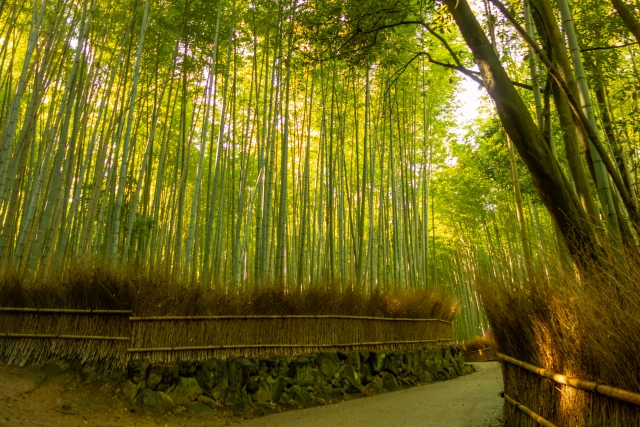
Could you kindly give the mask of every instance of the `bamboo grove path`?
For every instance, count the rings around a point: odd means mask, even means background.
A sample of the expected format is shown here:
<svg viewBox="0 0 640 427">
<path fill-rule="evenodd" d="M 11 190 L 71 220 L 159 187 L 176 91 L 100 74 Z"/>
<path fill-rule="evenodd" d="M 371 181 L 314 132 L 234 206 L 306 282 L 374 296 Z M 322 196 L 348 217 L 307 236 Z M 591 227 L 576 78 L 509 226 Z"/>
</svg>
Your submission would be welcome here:
<svg viewBox="0 0 640 427">
<path fill-rule="evenodd" d="M 448 381 L 410 388 L 365 398 L 355 399 L 326 406 L 314 407 L 309 409 L 285 412 L 245 421 L 232 425 L 240 427 L 369 427 L 377 426 L 384 427 L 490 427 L 495 426 L 502 411 L 504 400 L 498 395 L 503 389 L 501 368 L 498 362 L 475 363 L 481 370 L 472 374 Z"/>
<path fill-rule="evenodd" d="M 103 382 L 79 381 L 75 375 L 62 371 L 54 365 L 46 365 L 39 369 L 8 367 L 0 368 L 0 426 L 15 427 L 48 427 L 55 426 L 78 427 L 219 427 L 226 425 L 241 427 L 438 427 L 496 427 L 504 402 L 498 395 L 503 388 L 500 366 L 497 361 L 473 364 L 481 369 L 477 372 L 456 379 L 343 402 L 300 410 L 294 410 L 244 421 L 238 416 L 229 417 L 218 414 L 198 414 L 174 413 L 161 418 L 148 417 L 141 413 L 131 412 L 105 387 Z"/>
</svg>

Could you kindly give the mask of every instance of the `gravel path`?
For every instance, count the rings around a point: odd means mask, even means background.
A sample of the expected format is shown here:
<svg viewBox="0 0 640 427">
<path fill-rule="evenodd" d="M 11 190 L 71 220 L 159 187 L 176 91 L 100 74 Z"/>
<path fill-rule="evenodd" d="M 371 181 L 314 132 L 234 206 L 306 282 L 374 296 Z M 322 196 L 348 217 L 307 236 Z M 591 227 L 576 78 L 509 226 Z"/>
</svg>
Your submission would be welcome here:
<svg viewBox="0 0 640 427">
<path fill-rule="evenodd" d="M 177 411 L 162 418 L 150 418 L 140 413 L 130 413 L 117 397 L 110 385 L 100 381 L 86 381 L 79 378 L 77 374 L 63 371 L 55 365 L 46 365 L 40 368 L 21 368 L 0 365 L 0 427 L 49 427 L 53 426 L 76 427 L 203 427 L 230 425 L 238 427 L 412 427 L 422 426 L 465 427 L 486 427 L 495 426 L 502 409 L 502 400 L 497 395 L 502 389 L 501 370 L 497 362 L 477 363 L 480 371 L 457 379 L 368 397 L 354 399 L 336 404 L 301 410 L 294 410 L 245 421 L 238 421 L 239 416 L 220 414 L 211 415 L 186 413 Z"/>
<path fill-rule="evenodd" d="M 332 405 L 316 407 L 303 410 L 290 411 L 233 424 L 240 427 L 370 427 L 376 426 L 387 427 L 441 427 L 488 427 L 496 425 L 503 406 L 503 400 L 498 395 L 503 389 L 500 365 L 496 361 L 473 364 L 481 370 L 475 373 L 456 379 L 369 397 L 351 400 Z"/>
</svg>

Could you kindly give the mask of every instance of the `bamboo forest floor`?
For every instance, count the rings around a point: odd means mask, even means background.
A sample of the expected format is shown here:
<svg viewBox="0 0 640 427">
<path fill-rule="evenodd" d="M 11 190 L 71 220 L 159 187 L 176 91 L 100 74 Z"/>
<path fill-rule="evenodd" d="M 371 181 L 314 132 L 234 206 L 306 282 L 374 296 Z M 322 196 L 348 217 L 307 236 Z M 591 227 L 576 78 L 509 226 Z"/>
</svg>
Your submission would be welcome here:
<svg viewBox="0 0 640 427">
<path fill-rule="evenodd" d="M 64 371 L 54 365 L 47 365 L 40 369 L 5 366 L 0 367 L 0 426 L 67 426 L 71 427 L 90 426 L 110 427 L 191 426 L 195 427 L 233 425 L 241 427 L 346 426 L 351 427 L 392 426 L 415 427 L 421 426 L 436 427 L 496 427 L 504 402 L 498 395 L 503 388 L 500 365 L 496 362 L 475 363 L 479 372 L 453 380 L 415 387 L 365 398 L 353 399 L 335 404 L 307 409 L 289 411 L 244 421 L 239 415 L 221 414 L 212 415 L 176 413 L 160 418 L 150 418 L 128 411 L 116 396 L 112 386 L 105 382 L 83 378 L 81 374 Z"/>
</svg>

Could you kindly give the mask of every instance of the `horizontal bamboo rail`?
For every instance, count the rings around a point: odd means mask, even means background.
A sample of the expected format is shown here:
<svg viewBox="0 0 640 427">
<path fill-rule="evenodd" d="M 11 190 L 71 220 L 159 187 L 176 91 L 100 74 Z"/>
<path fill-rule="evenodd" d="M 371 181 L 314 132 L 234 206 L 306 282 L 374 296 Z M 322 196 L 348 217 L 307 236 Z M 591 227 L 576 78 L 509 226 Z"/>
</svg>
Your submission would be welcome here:
<svg viewBox="0 0 640 427">
<path fill-rule="evenodd" d="M 481 352 L 493 349 L 491 347 L 487 347 L 489 348 L 479 349 L 463 353 L 462 354 L 463 356 L 466 355 Z"/>
<path fill-rule="evenodd" d="M 162 316 L 140 317 L 130 317 L 129 321 L 165 321 L 188 320 L 216 320 L 239 319 L 295 319 L 346 319 L 369 320 L 398 321 L 431 322 L 439 322 L 449 324 L 453 322 L 440 319 L 424 319 L 402 318 L 392 318 L 378 317 L 358 316 L 336 315 L 221 315 L 219 316 Z"/>
<path fill-rule="evenodd" d="M 118 315 L 129 315 L 133 312 L 130 310 L 112 310 L 90 309 L 72 309 L 38 308 L 31 308 L 9 307 L 0 307 L 0 312 L 14 312 L 37 313 L 47 313 L 70 314 L 96 314 L 105 315 L 109 314 Z"/>
<path fill-rule="evenodd" d="M 546 427 L 558 427 L 538 414 L 527 407 L 519 403 L 511 398 L 505 393 L 503 393 L 503 396 L 507 402 L 514 406 L 521 411 L 525 413 L 540 424 Z"/>
<path fill-rule="evenodd" d="M 455 340 L 414 340 L 410 341 L 397 341 L 375 342 L 348 343 L 334 344 L 267 344 L 245 345 L 226 345 L 204 346 L 178 347 L 150 348 L 132 348 L 128 349 L 129 353 L 152 352 L 185 351 L 202 350 L 237 349 L 262 348 L 313 348 L 350 347 L 363 346 L 382 345 L 405 344 L 439 343 L 442 342 L 452 342 Z"/>
<path fill-rule="evenodd" d="M 117 337 L 95 336 L 72 335 L 40 334 L 32 334 L 10 333 L 0 333 L 0 337 L 5 338 L 23 338 L 46 339 L 71 339 L 96 340 L 119 341 L 128 341 L 131 339 L 128 337 Z"/>
<path fill-rule="evenodd" d="M 596 382 L 580 379 L 568 377 L 527 363 L 500 353 L 496 353 L 497 357 L 507 362 L 525 369 L 552 380 L 559 384 L 570 386 L 579 389 L 591 392 L 595 392 L 605 396 L 620 400 L 640 406 L 640 393 L 637 393 Z"/>
</svg>

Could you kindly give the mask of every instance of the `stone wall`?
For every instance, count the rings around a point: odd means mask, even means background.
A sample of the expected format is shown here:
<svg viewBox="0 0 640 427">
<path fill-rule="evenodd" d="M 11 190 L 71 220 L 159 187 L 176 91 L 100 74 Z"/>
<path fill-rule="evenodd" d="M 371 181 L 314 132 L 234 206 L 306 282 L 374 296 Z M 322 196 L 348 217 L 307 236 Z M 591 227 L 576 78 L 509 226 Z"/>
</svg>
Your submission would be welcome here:
<svg viewBox="0 0 640 427">
<path fill-rule="evenodd" d="M 258 415 L 291 408 L 325 404 L 349 398 L 396 390 L 405 387 L 451 379 L 466 373 L 460 346 L 446 345 L 413 350 L 395 350 L 391 352 L 365 351 L 320 353 L 295 357 L 274 357 L 258 359 L 237 358 L 228 360 L 212 359 L 202 362 L 185 361 L 168 364 L 152 364 L 145 360 L 129 361 L 125 379 L 120 385 L 123 398 L 143 411 L 160 415 L 170 411 L 179 406 L 186 406 L 188 411 L 205 413 L 225 408 L 234 411 L 252 411 Z"/>
</svg>

